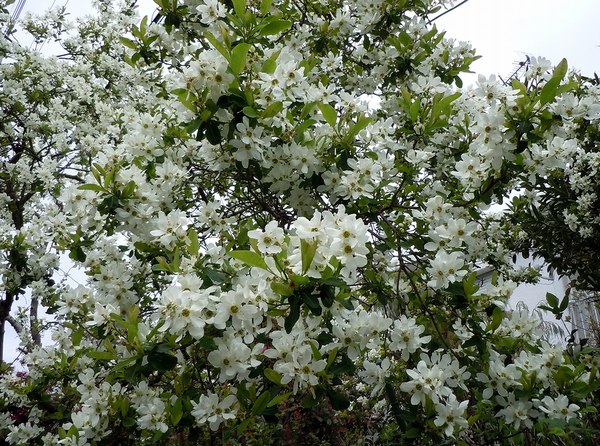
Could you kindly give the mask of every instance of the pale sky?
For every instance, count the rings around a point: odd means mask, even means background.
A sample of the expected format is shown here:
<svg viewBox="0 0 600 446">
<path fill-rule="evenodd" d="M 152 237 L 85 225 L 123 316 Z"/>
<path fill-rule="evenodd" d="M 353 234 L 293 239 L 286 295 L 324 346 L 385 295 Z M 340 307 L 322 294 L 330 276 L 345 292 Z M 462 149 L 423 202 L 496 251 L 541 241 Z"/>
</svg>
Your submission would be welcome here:
<svg viewBox="0 0 600 446">
<path fill-rule="evenodd" d="M 579 69 L 583 74 L 591 76 L 596 71 L 600 72 L 600 0 L 470 0 L 463 5 L 436 21 L 438 28 L 447 30 L 447 36 L 470 42 L 483 57 L 472 66 L 473 70 L 482 74 L 498 74 L 505 77 L 511 74 L 518 62 L 524 60 L 527 55 L 544 57 L 556 64 L 565 56 L 570 66 Z M 90 11 L 91 0 L 27 0 L 24 11 L 42 11 L 53 5 L 67 4 L 68 11 L 76 16 L 85 14 Z M 154 11 L 156 4 L 151 0 L 139 0 L 142 15 L 149 15 Z M 455 0 L 456 5 L 461 0 Z"/>
<path fill-rule="evenodd" d="M 473 71 L 488 75 L 493 74 L 510 75 L 518 62 L 524 60 L 526 55 L 546 57 L 556 66 L 563 57 L 567 58 L 570 67 L 577 68 L 585 75 L 592 76 L 595 71 L 600 73 L 600 0 L 469 0 L 468 2 L 436 21 L 438 28 L 447 30 L 447 36 L 470 42 L 483 57 L 472 65 Z"/>
<path fill-rule="evenodd" d="M 570 67 L 578 68 L 585 75 L 592 76 L 594 72 L 600 72 L 600 0 L 594 0 L 469 0 L 466 4 L 436 21 L 438 28 L 448 31 L 446 36 L 470 42 L 483 57 L 472 65 L 473 72 L 487 75 L 496 74 L 507 78 L 526 56 L 542 56 L 557 64 L 563 57 L 567 58 Z M 27 0 L 23 11 L 40 12 L 54 6 L 66 4 L 69 12 L 75 16 L 84 15 L 90 11 L 91 0 Z M 5 357 L 8 362 L 15 356 L 17 343 L 12 327 L 7 326 L 7 338 L 5 342 Z M 140 0 L 143 15 L 150 15 L 156 6 L 152 0 Z M 465 82 L 473 82 L 477 77 L 471 76 Z"/>
</svg>

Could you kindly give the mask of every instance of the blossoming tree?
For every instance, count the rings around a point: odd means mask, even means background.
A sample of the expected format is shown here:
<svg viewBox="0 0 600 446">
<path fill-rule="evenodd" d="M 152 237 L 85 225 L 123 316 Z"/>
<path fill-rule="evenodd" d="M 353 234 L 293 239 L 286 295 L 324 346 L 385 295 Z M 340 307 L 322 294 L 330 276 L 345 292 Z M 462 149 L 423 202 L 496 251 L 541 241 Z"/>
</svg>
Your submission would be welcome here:
<svg viewBox="0 0 600 446">
<path fill-rule="evenodd" d="M 114 25 L 100 29 L 101 23 L 107 24 L 108 10 L 100 11 L 101 16 L 89 21 L 74 34 L 69 32 L 64 8 L 37 19 L 29 19 L 22 24 L 30 33 L 34 51 L 19 45 L 13 24 L 8 22 L 0 50 L 2 87 L 0 93 L 0 112 L 2 116 L 0 135 L 2 143 L 0 181 L 0 197 L 2 204 L 0 245 L 5 254 L 0 261 L 3 295 L 0 304 L 0 333 L 4 333 L 5 322 L 9 322 L 21 337 L 25 351 L 40 343 L 40 321 L 36 313 L 40 301 L 46 307 L 52 307 L 58 290 L 52 277 L 59 263 L 57 247 L 66 239 L 77 240 L 79 236 L 67 228 L 59 196 L 64 184 L 82 183 L 82 173 L 89 172 L 89 161 L 95 157 L 96 148 L 121 137 L 125 113 L 140 113 L 149 97 L 142 89 L 145 82 L 140 74 L 121 61 L 122 46 L 117 41 L 124 27 L 134 22 L 132 10 L 110 18 Z M 26 289 L 31 293 L 30 311 L 14 317 L 9 311 Z M 52 42 L 61 44 L 64 53 L 57 57 L 44 57 L 37 48 Z M 116 114 L 116 105 L 127 99 L 131 103 Z M 0 359 L 4 350 L 0 347 Z"/>
<path fill-rule="evenodd" d="M 32 346 L 23 358 L 28 374 L 2 376 L 0 433 L 8 444 L 253 444 L 301 442 L 286 435 L 288 409 L 331 410 L 357 428 L 351 439 L 348 429 L 321 441 L 337 444 L 377 437 L 379 443 L 510 444 L 577 444 L 593 437 L 598 361 L 591 349 L 569 353 L 546 340 L 535 317 L 508 308 L 507 299 L 521 276 L 512 269 L 508 247 L 516 234 L 488 208 L 518 190 L 534 192 L 541 181 L 572 170 L 574 157 L 589 152 L 600 118 L 599 91 L 561 62 L 556 68 L 535 59 L 525 79 L 507 86 L 492 78 L 481 78 L 475 87 L 463 88 L 460 76 L 477 57 L 469 45 L 446 38 L 431 22 L 432 15 L 452 2 L 432 0 L 231 1 L 157 0 L 157 14 L 136 24 L 110 11 L 118 6 L 103 1 L 102 18 L 90 34 L 100 43 L 65 65 L 50 59 L 39 63 L 60 66 L 59 81 L 77 68 L 95 69 L 91 84 L 105 89 L 107 96 L 91 97 L 79 87 L 55 91 L 33 129 L 12 135 L 13 141 L 44 140 L 49 152 L 37 155 L 64 166 L 38 169 L 61 183 L 53 188 L 31 189 L 37 203 L 20 228 L 5 216 L 11 231 L 3 242 L 17 249 L 26 268 L 5 255 L 3 281 L 36 263 L 29 239 L 34 235 L 55 253 L 66 252 L 88 280 L 77 287 L 65 283 L 33 291 L 54 315 L 51 345 Z M 491 283 L 480 289 L 476 271 L 484 263 L 498 271 Z M 7 67 L 19 92 L 27 81 L 16 62 Z M 41 279 L 31 273 L 18 287 L 23 290 Z M 65 118 L 59 127 L 47 123 L 49 118 Z M 19 103 L 36 105 L 36 96 L 26 97 Z M 87 47 L 81 37 L 70 50 Z M 13 181 L 24 181 L 23 167 Z M 94 114 L 76 105 L 97 107 Z M 15 99 L 6 93 L 1 106 Z M 552 306 L 559 311 L 568 298 Z"/>
</svg>

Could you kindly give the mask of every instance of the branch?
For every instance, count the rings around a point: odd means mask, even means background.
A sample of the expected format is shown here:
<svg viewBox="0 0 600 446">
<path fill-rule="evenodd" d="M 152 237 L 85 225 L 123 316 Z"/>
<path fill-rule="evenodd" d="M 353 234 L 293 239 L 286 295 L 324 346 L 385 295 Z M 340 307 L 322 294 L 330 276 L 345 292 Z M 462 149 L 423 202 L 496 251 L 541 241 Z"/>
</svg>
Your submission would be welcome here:
<svg viewBox="0 0 600 446">
<path fill-rule="evenodd" d="M 31 338 L 34 345 L 40 346 L 41 344 L 40 324 L 38 317 L 39 297 L 32 297 L 30 307 L 30 328 Z"/>
<path fill-rule="evenodd" d="M 15 319 L 12 315 L 8 315 L 5 320 L 10 324 L 18 335 L 20 335 L 23 331 L 23 327 L 21 323 Z"/>
<path fill-rule="evenodd" d="M 84 179 L 74 175 L 69 174 L 61 173 L 61 177 L 67 178 L 75 181 L 79 183 L 85 183 L 85 181 Z"/>
<path fill-rule="evenodd" d="M 463 0 L 462 2 L 449 9 L 438 15 L 432 19 L 430 19 L 428 23 L 430 24 L 432 23 L 439 18 L 451 12 L 468 2 L 470 0 Z"/>
</svg>

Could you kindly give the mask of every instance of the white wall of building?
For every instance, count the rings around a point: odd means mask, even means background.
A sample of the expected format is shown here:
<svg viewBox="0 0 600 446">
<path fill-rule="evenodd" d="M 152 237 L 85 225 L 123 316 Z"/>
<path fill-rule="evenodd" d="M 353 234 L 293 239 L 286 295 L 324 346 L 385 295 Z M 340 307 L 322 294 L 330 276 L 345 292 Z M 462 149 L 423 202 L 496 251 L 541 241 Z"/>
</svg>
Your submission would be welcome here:
<svg viewBox="0 0 600 446">
<path fill-rule="evenodd" d="M 537 313 L 542 317 L 545 322 L 546 329 L 551 330 L 549 323 L 562 330 L 563 334 L 555 334 L 550 338 L 556 342 L 565 343 L 572 329 L 572 324 L 569 322 L 568 309 L 561 320 L 557 320 L 553 314 L 547 311 L 540 310 L 538 306 L 546 304 L 546 299 L 547 293 L 554 294 L 561 302 L 564 297 L 570 282 L 567 277 L 559 277 L 557 273 L 545 266 L 542 259 L 534 259 L 530 258 L 526 259 L 521 256 L 517 256 L 516 263 L 517 267 L 525 267 L 529 266 L 542 267 L 541 274 L 541 278 L 537 284 L 524 284 L 520 285 L 516 288 L 509 301 L 510 307 L 515 308 L 521 304 L 525 304 L 531 313 L 537 309 Z"/>
</svg>

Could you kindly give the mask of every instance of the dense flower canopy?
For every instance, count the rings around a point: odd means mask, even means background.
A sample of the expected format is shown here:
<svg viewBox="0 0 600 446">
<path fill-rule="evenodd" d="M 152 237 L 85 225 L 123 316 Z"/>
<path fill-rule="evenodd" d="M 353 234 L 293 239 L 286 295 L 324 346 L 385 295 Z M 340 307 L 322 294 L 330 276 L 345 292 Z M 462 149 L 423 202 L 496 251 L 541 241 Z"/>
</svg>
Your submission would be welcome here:
<svg viewBox="0 0 600 446">
<path fill-rule="evenodd" d="M 2 312 L 26 291 L 50 313 L 51 345 L 39 343 L 42 322 L 34 311 L 18 319 L 0 312 L 1 320 L 20 328 L 26 374 L 5 370 L 0 388 L 0 437 L 9 444 L 244 444 L 263 430 L 276 432 L 256 444 L 289 442 L 291 408 L 335 411 L 373 434 L 379 443 L 501 444 L 590 440 L 598 392 L 595 350 L 568 351 L 548 341 L 536 317 L 506 305 L 513 288 L 526 277 L 511 262 L 514 246 L 527 237 L 524 216 L 545 210 L 555 180 L 579 198 L 557 218 L 580 237 L 592 240 L 598 231 L 596 183 L 600 88 L 567 68 L 566 60 L 554 68 L 543 59 L 532 59 L 524 78 L 508 84 L 481 76 L 475 86 L 464 88 L 460 77 L 477 57 L 470 45 L 450 39 L 431 22 L 432 15 L 453 5 L 445 0 L 379 0 L 279 1 L 157 0 L 156 16 L 138 21 L 129 2 L 97 2 L 97 14 L 69 27 L 60 11 L 23 23 L 38 40 L 56 39 L 66 50 L 61 57 L 45 57 L 5 36 L 0 45 L 2 169 L 0 173 L 1 239 Z M 52 276 L 62 253 L 86 278 L 79 286 Z M 494 214 L 489 207 L 515 196 L 511 215 Z M 476 274 L 483 264 L 495 271 L 493 281 L 480 288 Z M 569 304 L 567 297 L 551 306 L 558 314 Z M 342 445 L 339 435 L 326 441 Z"/>
</svg>

